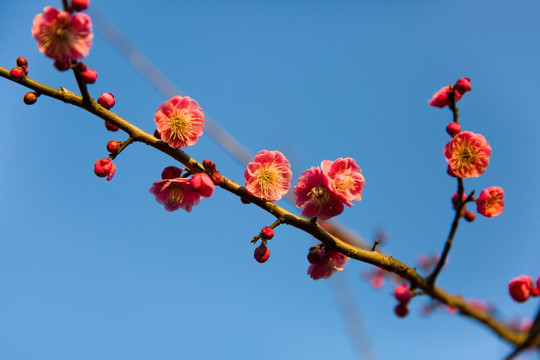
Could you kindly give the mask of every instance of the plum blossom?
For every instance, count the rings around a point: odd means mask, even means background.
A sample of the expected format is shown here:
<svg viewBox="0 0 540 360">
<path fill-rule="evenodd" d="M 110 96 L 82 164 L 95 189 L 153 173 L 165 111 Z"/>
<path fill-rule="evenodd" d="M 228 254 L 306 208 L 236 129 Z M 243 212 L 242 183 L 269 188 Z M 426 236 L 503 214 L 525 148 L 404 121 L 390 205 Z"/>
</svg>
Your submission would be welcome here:
<svg viewBox="0 0 540 360">
<path fill-rule="evenodd" d="M 290 164 L 286 157 L 279 151 L 273 151 L 261 150 L 248 165 L 244 173 L 244 177 L 246 182 L 245 186 L 248 193 L 263 199 L 271 201 L 276 201 L 280 199 L 289 191 L 292 174 L 290 168 Z"/>
<path fill-rule="evenodd" d="M 504 209 L 504 190 L 500 187 L 494 186 L 483 190 L 480 194 L 477 200 L 477 212 L 487 217 L 492 217 L 500 215 Z"/>
<path fill-rule="evenodd" d="M 346 205 L 350 207 L 352 199 L 353 200 L 361 201 L 362 197 L 361 195 L 365 184 L 365 180 L 360 168 L 352 158 L 339 158 L 333 162 L 328 160 L 323 160 L 321 163 L 321 168 L 324 175 L 323 180 L 330 191 Z"/>
<path fill-rule="evenodd" d="M 93 35 L 92 28 L 92 22 L 88 15 L 79 13 L 73 15 L 68 12 L 60 10 L 51 6 L 44 7 L 44 12 L 35 16 L 32 28 L 32 36 L 36 39 L 39 50 L 48 57 L 56 60 L 61 63 L 66 63 L 72 60 L 84 58 L 88 54 L 92 44 Z"/>
<path fill-rule="evenodd" d="M 175 96 L 169 100 L 161 103 L 155 113 L 154 118 L 159 133 L 162 140 L 167 143 L 173 148 L 184 148 L 195 144 L 204 131 L 204 125 L 205 119 L 202 110 L 197 102 L 189 97 Z"/>
<path fill-rule="evenodd" d="M 484 173 L 487 168 L 492 152 L 490 145 L 482 135 L 474 133 L 470 131 L 465 131 L 458 134 L 445 145 L 444 153 L 446 160 L 452 173 L 461 178 L 477 177 Z"/>
<path fill-rule="evenodd" d="M 200 173 L 191 178 L 166 178 L 162 180 L 154 182 L 149 191 L 153 194 L 158 202 L 164 206 L 166 210 L 171 212 L 181 208 L 190 213 L 193 206 L 197 205 L 202 197 L 210 197 L 215 186 L 206 173 Z"/>
<path fill-rule="evenodd" d="M 322 278 L 326 279 L 330 277 L 335 271 L 342 271 L 345 263 L 349 258 L 346 256 L 334 250 L 330 249 L 324 248 L 321 252 L 319 260 L 315 263 L 311 263 L 309 267 L 307 272 L 313 280 L 317 280 Z"/>
<path fill-rule="evenodd" d="M 324 179 L 326 176 L 319 168 L 313 167 L 303 172 L 296 185 L 293 189 L 297 208 L 303 208 L 302 215 L 309 218 L 316 217 L 323 220 L 336 216 L 342 213 L 344 209 L 343 202 L 325 185 L 331 181 L 328 179 Z"/>
</svg>

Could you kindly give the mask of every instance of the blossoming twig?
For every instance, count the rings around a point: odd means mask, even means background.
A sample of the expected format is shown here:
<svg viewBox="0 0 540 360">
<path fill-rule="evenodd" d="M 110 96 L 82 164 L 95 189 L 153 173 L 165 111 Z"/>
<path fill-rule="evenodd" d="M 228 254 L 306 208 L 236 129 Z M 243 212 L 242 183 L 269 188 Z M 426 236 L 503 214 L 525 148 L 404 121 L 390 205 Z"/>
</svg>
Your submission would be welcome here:
<svg viewBox="0 0 540 360">
<path fill-rule="evenodd" d="M 322 227 L 318 223 L 291 213 L 273 202 L 265 200 L 250 194 L 246 189 L 228 178 L 224 177 L 218 185 L 223 189 L 249 201 L 276 217 L 281 223 L 293 226 L 313 236 L 325 244 L 325 247 L 338 251 L 342 254 L 354 259 L 374 265 L 380 268 L 394 273 L 409 281 L 412 287 L 421 289 L 429 296 L 447 305 L 458 309 L 463 315 L 477 320 L 491 329 L 502 338 L 511 343 L 516 344 L 522 343 L 526 334 L 512 329 L 487 313 L 479 310 L 468 303 L 459 296 L 454 296 L 435 286 L 419 274 L 416 269 L 390 256 L 384 255 L 378 252 L 354 246 L 331 234 Z M 80 96 L 63 88 L 58 90 L 39 83 L 27 77 L 16 81 L 17 83 L 42 94 L 82 108 L 126 132 L 134 142 L 142 142 L 166 154 L 185 165 L 191 172 L 196 173 L 205 172 L 205 167 L 181 150 L 172 148 L 166 143 L 137 127 L 116 114 L 102 107 L 93 99 L 86 101 Z M 9 70 L 0 66 L 0 76 L 10 80 Z"/>
</svg>

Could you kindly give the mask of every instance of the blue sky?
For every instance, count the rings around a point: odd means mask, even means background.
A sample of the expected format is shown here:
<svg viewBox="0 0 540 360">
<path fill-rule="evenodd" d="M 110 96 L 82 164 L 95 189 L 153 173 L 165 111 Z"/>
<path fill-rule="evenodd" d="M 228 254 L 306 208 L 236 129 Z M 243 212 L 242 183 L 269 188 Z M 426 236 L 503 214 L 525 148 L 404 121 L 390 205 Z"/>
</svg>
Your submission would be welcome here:
<svg viewBox="0 0 540 360">
<path fill-rule="evenodd" d="M 539 122 L 537 89 L 540 82 L 540 25 L 537 20 L 540 4 L 530 0 L 511 5 L 501 1 L 333 1 L 231 1 L 165 2 L 95 1 L 91 3 L 177 85 L 253 153 L 262 149 L 282 151 L 292 162 L 295 182 L 304 169 L 340 157 L 354 157 L 367 177 L 363 199 L 336 219 L 369 240 L 382 227 L 391 235 L 386 251 L 411 265 L 418 254 L 440 252 L 453 218 L 449 200 L 456 188 L 455 181 L 446 175 L 443 148 L 449 138 L 444 130 L 451 117 L 449 110 L 432 108 L 427 103 L 434 91 L 467 75 L 474 89 L 459 102 L 463 129 L 483 134 L 494 149 L 490 165 L 484 176 L 465 181 L 467 191 L 498 185 L 506 190 L 506 209 L 500 217 L 462 224 L 450 255 L 450 266 L 440 275 L 439 284 L 450 292 L 495 303 L 505 316 L 532 317 L 538 305 L 537 298 L 519 306 L 507 296 L 507 281 L 521 274 L 539 276 Z M 371 266 L 350 262 L 335 284 L 308 279 L 306 255 L 314 240 L 295 229 L 281 225 L 270 245 L 271 259 L 261 266 L 252 259 L 251 237 L 274 220 L 269 215 L 221 190 L 188 213 L 167 213 L 147 191 L 165 166 L 174 164 L 166 156 L 142 144 L 133 144 L 117 160 L 117 174 L 109 184 L 93 175 L 93 162 L 106 155 L 105 146 L 109 139 L 124 140 L 123 134 L 106 132 L 101 121 L 76 108 L 41 96 L 33 107 L 22 104 L 24 89 L 3 79 L 0 83 L 0 162 L 2 169 L 0 199 L 0 359 L 43 359 L 298 359 L 355 358 L 355 351 L 334 298 L 346 279 L 365 326 L 358 341 L 366 359 L 392 359 L 405 356 L 421 359 L 498 359 L 510 348 L 484 328 L 464 318 L 438 312 L 426 318 L 418 314 L 426 299 L 413 299 L 409 318 L 396 319 L 390 285 L 376 292 L 360 276 Z M 154 131 L 153 114 L 163 99 L 98 32 L 86 63 L 100 74 L 89 90 L 93 96 L 112 91 L 116 98 L 115 112 L 147 131 Z M 58 73 L 36 47 L 30 33 L 33 16 L 52 3 L 33 0 L 21 4 L 6 1 L 0 23 L 0 66 L 10 68 L 21 54 L 28 59 L 31 77 L 48 85 L 77 89 L 71 73 Z M 244 167 L 220 149 L 210 137 L 206 135 L 187 152 L 197 159 L 212 158 L 225 176 L 242 183 Z"/>
</svg>

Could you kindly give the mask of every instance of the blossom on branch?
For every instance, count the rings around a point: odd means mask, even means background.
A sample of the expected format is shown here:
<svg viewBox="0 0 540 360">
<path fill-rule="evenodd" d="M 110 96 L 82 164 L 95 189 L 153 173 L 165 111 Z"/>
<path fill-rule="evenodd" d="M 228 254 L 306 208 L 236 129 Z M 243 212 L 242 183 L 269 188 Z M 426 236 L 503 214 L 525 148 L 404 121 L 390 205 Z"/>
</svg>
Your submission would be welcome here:
<svg viewBox="0 0 540 360">
<path fill-rule="evenodd" d="M 182 208 L 188 212 L 191 212 L 193 206 L 197 205 L 202 197 L 210 197 L 214 189 L 214 184 L 206 173 L 195 174 L 192 178 L 166 178 L 162 180 L 154 182 L 149 191 L 153 194 L 158 202 L 164 206 L 166 210 L 171 212 Z"/>
<path fill-rule="evenodd" d="M 465 131 L 458 134 L 450 141 L 446 145 L 444 151 L 445 158 L 449 165 L 449 168 L 455 176 L 462 178 L 477 177 L 484 173 L 487 168 L 492 152 L 490 145 L 482 135 L 467 131 Z"/>
<path fill-rule="evenodd" d="M 154 115 L 154 120 L 161 138 L 164 142 L 168 143 L 171 148 L 184 148 L 195 144 L 204 131 L 204 125 L 205 119 L 202 110 L 197 102 L 189 97 L 175 96 L 173 98 L 160 104 Z"/>
<path fill-rule="evenodd" d="M 483 190 L 480 194 L 477 200 L 477 212 L 487 217 L 492 217 L 500 215 L 504 209 L 504 190 L 500 187 L 494 186 Z"/>
<path fill-rule="evenodd" d="M 317 280 L 322 278 L 326 279 L 330 277 L 335 271 L 342 271 L 345 263 L 349 258 L 345 255 L 331 249 L 324 248 L 321 252 L 317 262 L 312 263 L 311 262 L 307 272 L 313 280 Z"/>
<path fill-rule="evenodd" d="M 344 209 L 343 202 L 325 185 L 331 181 L 323 178 L 327 176 L 318 168 L 313 167 L 301 173 L 302 174 L 293 190 L 298 208 L 303 208 L 302 215 L 309 218 L 316 217 L 323 220 L 336 216 L 342 213 Z"/>
<path fill-rule="evenodd" d="M 252 162 L 248 163 L 247 167 L 244 173 L 244 177 L 246 182 L 246 190 L 251 194 L 260 198 L 271 201 L 277 201 L 289 191 L 292 174 L 290 167 L 290 163 L 282 153 L 278 151 L 273 151 L 261 150 L 255 157 Z"/>
<path fill-rule="evenodd" d="M 61 63 L 66 63 L 72 60 L 83 58 L 88 55 L 93 40 L 92 23 L 88 15 L 80 13 L 73 15 L 68 12 L 60 10 L 51 6 L 47 6 L 41 14 L 36 15 L 33 21 L 32 36 L 36 39 L 39 50 L 48 57 L 56 60 Z"/>
<path fill-rule="evenodd" d="M 330 191 L 346 205 L 350 207 L 353 200 L 361 201 L 362 197 L 361 195 L 365 184 L 365 180 L 360 168 L 352 158 L 339 158 L 333 162 L 328 160 L 323 160 L 321 163 L 321 168 L 324 175 L 323 180 Z"/>
</svg>

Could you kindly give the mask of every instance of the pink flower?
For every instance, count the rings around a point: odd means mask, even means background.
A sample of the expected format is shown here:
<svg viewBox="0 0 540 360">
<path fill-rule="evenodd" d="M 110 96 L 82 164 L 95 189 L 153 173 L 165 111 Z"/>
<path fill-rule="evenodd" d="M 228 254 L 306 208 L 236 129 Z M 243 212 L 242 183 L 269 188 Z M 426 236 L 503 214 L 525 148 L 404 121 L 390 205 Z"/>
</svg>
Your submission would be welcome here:
<svg viewBox="0 0 540 360">
<path fill-rule="evenodd" d="M 504 209 L 504 191 L 501 187 L 495 186 L 483 190 L 480 194 L 477 200 L 477 212 L 487 217 L 491 217 L 500 215 Z"/>
<path fill-rule="evenodd" d="M 451 104 L 450 100 L 451 92 L 451 91 L 449 86 L 447 86 L 442 88 L 433 95 L 432 99 L 429 100 L 429 105 L 436 107 L 440 107 L 441 108 Z M 455 91 L 454 92 L 455 99 L 456 103 L 461 97 L 461 95 L 459 92 Z"/>
<path fill-rule="evenodd" d="M 294 193 L 296 201 L 296 205 L 299 209 L 303 207 L 302 215 L 309 218 L 316 217 L 323 220 L 333 217 L 342 213 L 345 208 L 341 200 L 329 190 L 326 184 L 331 181 L 323 178 L 327 176 L 318 168 L 313 167 L 303 172 L 294 189 Z"/>
<path fill-rule="evenodd" d="M 322 278 L 326 279 L 330 277 L 335 271 L 342 271 L 344 263 L 350 258 L 334 250 L 330 249 L 324 248 L 321 253 L 320 260 L 316 263 L 311 263 L 309 267 L 307 272 L 313 280 L 317 280 Z"/>
<path fill-rule="evenodd" d="M 201 195 L 193 189 L 189 178 L 175 178 L 173 179 L 167 179 L 154 182 L 149 191 L 155 195 L 157 201 L 164 206 L 166 210 L 171 212 L 176 210 L 182 208 L 188 212 L 190 212 L 193 206 L 197 205 L 201 199 Z"/>
<path fill-rule="evenodd" d="M 253 195 L 269 201 L 277 201 L 289 191 L 292 174 L 290 167 L 290 163 L 282 153 L 278 151 L 271 151 L 261 150 L 255 157 L 252 162 L 248 163 L 247 167 L 244 173 L 244 177 L 246 181 L 246 190 Z"/>
<path fill-rule="evenodd" d="M 482 135 L 467 131 L 465 131 L 458 134 L 445 145 L 444 153 L 446 160 L 452 173 L 461 178 L 477 177 L 484 173 L 487 168 L 492 151 L 490 145 Z"/>
<path fill-rule="evenodd" d="M 340 158 L 335 161 L 323 160 L 321 164 L 321 168 L 324 175 L 323 179 L 328 189 L 347 206 L 351 207 L 351 201 L 354 200 L 360 201 L 362 197 L 361 195 L 365 184 L 365 180 L 360 168 L 352 158 Z"/>
<path fill-rule="evenodd" d="M 534 286 L 533 281 L 531 277 L 524 275 L 518 277 L 511 280 L 509 284 L 509 292 L 511 296 L 515 301 L 520 302 L 524 302 L 528 300 L 530 296 L 530 291 Z"/>
<path fill-rule="evenodd" d="M 93 40 L 92 23 L 88 15 L 79 13 L 73 15 L 50 6 L 46 6 L 42 14 L 37 14 L 33 21 L 32 34 L 37 41 L 39 50 L 48 57 L 64 63 L 70 60 L 79 59 L 88 55 Z"/>
<path fill-rule="evenodd" d="M 188 97 L 174 96 L 173 98 L 160 104 L 154 115 L 154 120 L 156 124 L 162 140 L 167 143 L 173 148 L 184 148 L 195 144 L 204 131 L 204 114 L 196 101 Z"/>
<path fill-rule="evenodd" d="M 193 206 L 197 205 L 202 197 L 210 197 L 214 189 L 214 184 L 210 178 L 206 173 L 199 173 L 195 174 L 190 178 L 169 178 L 169 176 L 180 175 L 182 170 L 172 166 L 164 169 L 162 176 L 163 180 L 157 181 L 153 184 L 149 191 L 154 194 L 158 203 L 163 204 L 166 210 L 171 212 L 181 208 L 185 209 L 189 213 Z"/>
</svg>

